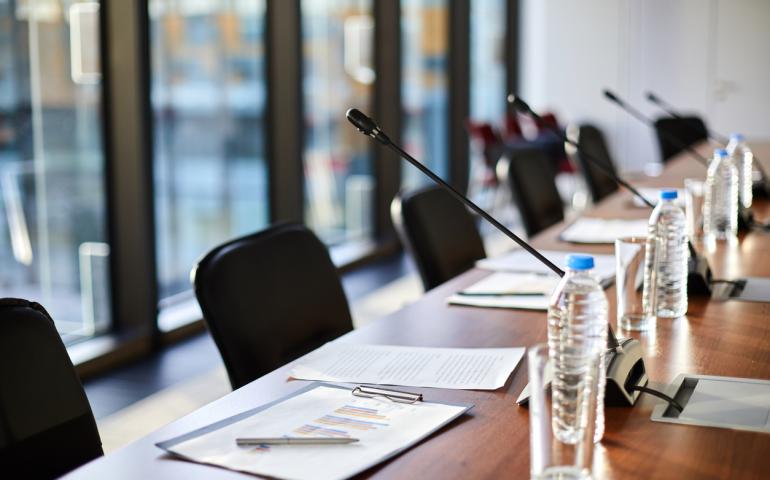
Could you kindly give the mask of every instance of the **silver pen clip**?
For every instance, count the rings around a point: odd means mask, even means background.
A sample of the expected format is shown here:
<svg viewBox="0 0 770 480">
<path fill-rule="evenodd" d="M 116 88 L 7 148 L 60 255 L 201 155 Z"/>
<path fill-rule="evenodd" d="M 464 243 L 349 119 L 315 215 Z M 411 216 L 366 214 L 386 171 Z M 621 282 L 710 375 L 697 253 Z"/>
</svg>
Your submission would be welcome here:
<svg viewBox="0 0 770 480">
<path fill-rule="evenodd" d="M 356 387 L 351 391 L 354 396 L 369 398 L 382 397 L 397 403 L 413 404 L 422 401 L 423 397 L 422 394 L 384 389 L 380 388 L 365 386 L 361 385 Z"/>
</svg>

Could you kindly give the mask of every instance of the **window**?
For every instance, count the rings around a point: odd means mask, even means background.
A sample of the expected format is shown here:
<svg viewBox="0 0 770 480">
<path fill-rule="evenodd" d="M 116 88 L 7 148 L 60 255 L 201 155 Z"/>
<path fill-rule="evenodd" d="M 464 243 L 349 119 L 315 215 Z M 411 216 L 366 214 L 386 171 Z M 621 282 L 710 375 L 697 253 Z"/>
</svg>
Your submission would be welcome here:
<svg viewBox="0 0 770 480">
<path fill-rule="evenodd" d="M 471 72 L 470 112 L 473 120 L 487 122 L 499 127 L 503 120 L 506 110 L 506 70 L 505 47 L 506 25 L 506 0 L 471 0 L 470 32 Z"/>
<path fill-rule="evenodd" d="M 447 71 L 448 53 L 448 17 L 449 9 L 447 0 L 401 0 L 402 42 L 402 104 L 404 113 L 402 137 L 406 150 L 443 178 L 447 179 L 448 167 L 448 77 Z M 414 168 L 406 166 L 402 171 L 402 186 L 412 188 L 430 181 Z"/>
<path fill-rule="evenodd" d="M 258 230 L 268 224 L 268 172 L 264 156 L 265 68 L 264 38 L 265 0 L 201 0 L 193 1 L 151 0 L 149 4 L 151 52 L 151 99 L 154 118 L 154 173 L 159 297 L 164 308 L 190 296 L 189 272 L 198 258 L 211 248 L 229 239 Z"/>
<path fill-rule="evenodd" d="M 0 2 L 0 290 L 5 297 L 21 297 L 39 302 L 48 310 L 67 344 L 101 332 L 110 327 L 109 247 L 107 241 L 104 149 L 102 139 L 102 94 L 99 59 L 99 1 Z"/>
<path fill-rule="evenodd" d="M 506 8 L 506 0 L 472 0 L 470 22 L 470 119 L 477 133 L 471 139 L 468 192 L 475 200 L 484 204 L 494 200 L 494 192 L 487 188 L 495 175 L 489 163 L 493 160 L 484 157 L 491 151 L 497 151 L 487 143 L 496 141 L 482 133 L 483 124 L 487 124 L 499 132 L 505 122 L 506 108 Z"/>
<path fill-rule="evenodd" d="M 305 0 L 301 4 L 303 47 L 303 101 L 306 132 L 304 153 L 305 191 L 305 221 L 330 246 L 369 240 L 373 233 L 373 207 L 375 183 L 372 172 L 371 142 L 352 128 L 344 116 L 347 108 L 354 107 L 366 112 L 370 110 L 372 88 L 375 78 L 372 53 L 374 24 L 371 0 L 330 0 L 322 2 Z"/>
</svg>

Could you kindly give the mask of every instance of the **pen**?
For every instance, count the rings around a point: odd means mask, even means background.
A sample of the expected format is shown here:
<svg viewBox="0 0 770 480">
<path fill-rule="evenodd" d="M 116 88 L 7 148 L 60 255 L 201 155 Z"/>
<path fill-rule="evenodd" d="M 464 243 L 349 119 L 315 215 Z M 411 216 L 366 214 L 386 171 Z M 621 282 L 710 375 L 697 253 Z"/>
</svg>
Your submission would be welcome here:
<svg viewBox="0 0 770 480">
<path fill-rule="evenodd" d="M 340 444 L 348 444 L 358 442 L 358 438 L 341 438 L 325 437 L 313 438 L 291 437 L 267 437 L 263 438 L 237 438 L 235 443 L 239 446 L 268 445 L 317 445 Z"/>
</svg>

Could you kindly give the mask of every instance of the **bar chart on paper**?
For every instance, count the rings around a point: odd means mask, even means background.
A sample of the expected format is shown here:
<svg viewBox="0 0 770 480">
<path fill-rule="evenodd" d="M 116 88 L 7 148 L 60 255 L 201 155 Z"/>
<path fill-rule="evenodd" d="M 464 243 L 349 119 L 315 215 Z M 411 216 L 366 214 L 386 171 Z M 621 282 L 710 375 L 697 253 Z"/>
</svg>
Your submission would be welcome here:
<svg viewBox="0 0 770 480">
<path fill-rule="evenodd" d="M 353 404 L 348 404 L 334 410 L 333 413 L 327 414 L 310 423 L 297 428 L 293 432 L 299 436 L 307 435 L 311 436 L 352 438 L 356 432 L 385 428 L 389 427 L 389 419 L 385 412 L 395 409 L 403 409 L 403 405 L 396 404 L 388 405 L 379 405 L 380 409 Z"/>
<path fill-rule="evenodd" d="M 161 448 L 189 460 L 272 477 L 292 479 L 328 479 L 347 478 L 406 449 L 468 410 L 470 406 L 423 402 L 411 404 L 396 403 L 386 399 L 356 397 L 347 389 L 324 385 L 320 385 L 271 406 L 234 417 L 206 429 L 158 444 Z M 234 439 L 243 437 L 356 438 L 359 442 L 342 445 L 277 445 L 237 446 Z"/>
</svg>

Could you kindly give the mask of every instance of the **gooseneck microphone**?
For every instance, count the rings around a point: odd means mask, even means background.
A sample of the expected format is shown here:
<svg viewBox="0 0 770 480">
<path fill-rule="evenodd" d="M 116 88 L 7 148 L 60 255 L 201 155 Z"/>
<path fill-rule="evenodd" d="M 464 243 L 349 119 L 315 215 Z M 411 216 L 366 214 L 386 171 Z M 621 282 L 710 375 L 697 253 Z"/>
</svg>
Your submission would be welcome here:
<svg viewBox="0 0 770 480">
<path fill-rule="evenodd" d="M 662 99 L 652 92 L 648 92 L 644 95 L 649 101 L 657 106 L 672 118 L 682 120 L 684 119 L 675 109 L 672 105 Z M 707 128 L 706 132 L 709 138 L 720 144 L 725 145 L 728 143 L 728 138 Z"/>
<path fill-rule="evenodd" d="M 673 106 L 656 95 L 651 92 L 647 92 L 646 97 L 649 101 L 657 106 L 667 114 L 673 118 L 682 120 L 684 118 L 679 115 Z M 758 157 L 754 154 L 755 165 L 762 178 L 762 187 L 767 195 L 770 191 L 770 177 Z M 708 128 L 706 132 L 709 138 L 721 144 L 726 145 L 729 141 L 727 137 Z"/>
<path fill-rule="evenodd" d="M 369 117 L 356 109 L 352 108 L 346 112 L 347 119 L 362 133 L 378 141 L 393 150 L 400 156 L 406 160 L 468 207 L 544 264 L 561 278 L 566 273 L 522 239 L 515 234 L 476 204 L 426 167 L 397 145 L 391 142 L 387 135 L 383 133 L 381 128 Z"/>
<path fill-rule="evenodd" d="M 622 100 L 615 94 L 609 90 L 605 89 L 603 93 L 605 97 L 635 118 L 641 122 L 655 129 L 654 122 L 639 111 Z M 681 150 L 687 151 L 691 156 L 707 167 L 710 161 L 690 146 L 681 141 L 678 137 L 664 130 L 659 130 L 658 133 L 662 135 L 665 139 Z"/>
<path fill-rule="evenodd" d="M 633 406 L 639 395 L 638 387 L 644 387 L 648 382 L 642 356 L 641 344 L 636 339 L 625 339 L 620 343 L 608 322 L 607 355 L 609 360 L 607 364 L 607 385 L 605 393 L 605 404 L 612 406 Z M 565 272 L 468 198 L 446 182 L 389 139 L 375 121 L 358 110 L 351 108 L 346 113 L 347 119 L 361 132 L 391 149 L 468 207 L 536 258 L 562 278 Z"/>
<path fill-rule="evenodd" d="M 635 189 L 597 159 L 587 154 L 578 143 L 570 139 L 555 126 L 542 121 L 541 117 L 523 100 L 517 96 L 510 94 L 507 101 L 519 111 L 528 114 L 548 127 L 553 133 L 566 142 L 574 146 L 583 155 L 595 164 L 602 167 L 603 171 L 619 184 L 625 187 L 644 202 L 650 208 L 654 208 L 653 204 L 644 197 Z M 706 258 L 698 254 L 692 242 L 688 240 L 688 247 L 690 254 L 690 259 L 688 265 L 688 293 L 694 295 L 711 295 L 711 287 L 712 273 Z"/>
<path fill-rule="evenodd" d="M 544 121 L 541 116 L 534 111 L 528 104 L 519 97 L 510 93 L 507 98 L 508 102 L 517 110 L 530 116 L 540 123 L 547 126 L 551 132 L 558 136 L 561 140 L 572 145 L 579 150 L 582 155 L 590 161 L 618 184 L 625 188 L 650 208 L 654 208 L 654 204 L 645 197 L 637 190 L 632 186 L 613 172 L 613 170 L 600 160 L 584 151 L 578 143 L 568 137 L 556 126 Z"/>
</svg>

